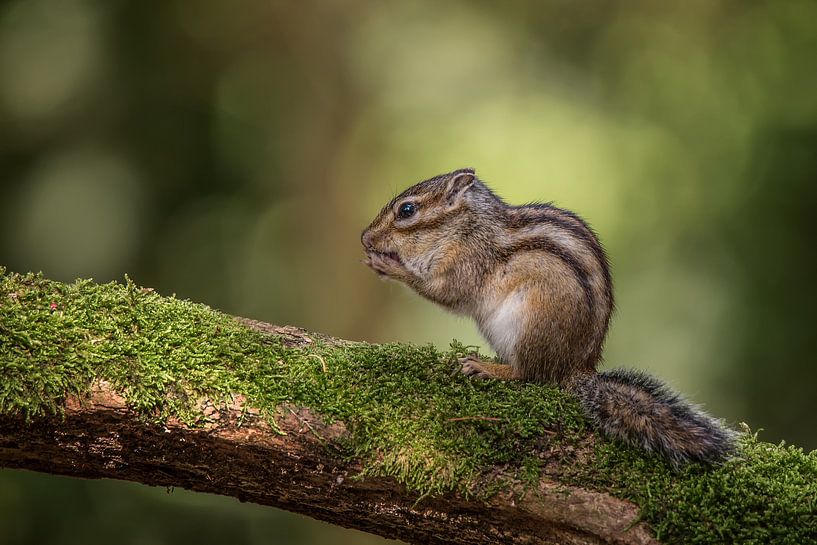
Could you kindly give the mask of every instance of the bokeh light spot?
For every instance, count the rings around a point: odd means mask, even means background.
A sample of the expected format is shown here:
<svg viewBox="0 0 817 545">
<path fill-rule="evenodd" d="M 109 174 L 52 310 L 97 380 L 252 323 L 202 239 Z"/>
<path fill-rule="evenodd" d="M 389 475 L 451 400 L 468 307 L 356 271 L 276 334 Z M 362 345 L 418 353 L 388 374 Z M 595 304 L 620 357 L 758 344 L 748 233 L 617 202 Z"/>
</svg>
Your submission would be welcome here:
<svg viewBox="0 0 817 545">
<path fill-rule="evenodd" d="M 100 37 L 93 11 L 85 3 L 76 1 L 28 0 L 11 3 L 0 14 L 0 98 L 9 114 L 21 121 L 41 120 L 59 114 L 70 101 L 82 93 L 92 80 L 100 59 Z"/>
<path fill-rule="evenodd" d="M 40 269 L 53 278 L 70 279 L 79 276 L 93 276 L 100 280 L 120 277 L 137 248 L 141 207 L 140 181 L 130 166 L 117 158 L 98 151 L 73 151 L 46 158 L 32 170 L 14 204 L 12 212 L 7 215 L 3 231 L 12 260 L 26 264 L 26 268 L 35 270 Z"/>
</svg>

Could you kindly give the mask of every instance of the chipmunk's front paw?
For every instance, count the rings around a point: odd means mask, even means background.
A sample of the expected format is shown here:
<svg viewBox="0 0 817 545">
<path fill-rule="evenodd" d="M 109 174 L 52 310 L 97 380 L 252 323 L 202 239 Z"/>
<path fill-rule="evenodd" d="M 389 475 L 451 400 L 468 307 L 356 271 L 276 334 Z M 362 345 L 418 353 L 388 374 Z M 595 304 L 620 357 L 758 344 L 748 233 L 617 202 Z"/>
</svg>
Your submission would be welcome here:
<svg viewBox="0 0 817 545">
<path fill-rule="evenodd" d="M 481 361 L 475 356 L 471 355 L 458 359 L 460 371 L 467 376 L 482 379 L 496 379 L 505 380 L 517 378 L 512 367 L 509 365 Z"/>
<path fill-rule="evenodd" d="M 380 276 L 384 278 L 390 278 L 398 280 L 402 280 L 406 275 L 406 270 L 399 256 L 394 252 L 387 253 L 370 251 L 363 263 L 371 268 Z"/>
</svg>

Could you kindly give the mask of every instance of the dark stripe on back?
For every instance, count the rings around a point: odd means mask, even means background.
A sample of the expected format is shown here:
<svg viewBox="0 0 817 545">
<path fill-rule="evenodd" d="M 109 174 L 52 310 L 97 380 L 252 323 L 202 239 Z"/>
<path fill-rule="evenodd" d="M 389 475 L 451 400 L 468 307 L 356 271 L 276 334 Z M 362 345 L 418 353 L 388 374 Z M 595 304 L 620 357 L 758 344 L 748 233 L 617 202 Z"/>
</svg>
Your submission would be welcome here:
<svg viewBox="0 0 817 545">
<path fill-rule="evenodd" d="M 589 316 L 593 314 L 594 302 L 594 297 L 591 285 L 589 279 L 589 274 L 574 256 L 552 241 L 544 237 L 539 237 L 521 241 L 509 247 L 499 249 L 499 256 L 500 260 L 507 262 L 520 252 L 535 251 L 543 251 L 555 256 L 568 266 L 582 288 Z"/>
<path fill-rule="evenodd" d="M 549 204 L 534 204 L 520 207 L 509 207 L 516 210 L 529 209 L 538 212 L 526 217 L 520 214 L 507 215 L 508 228 L 515 229 L 539 225 L 545 223 L 569 232 L 581 241 L 585 242 L 593 254 L 601 270 L 605 285 L 605 293 L 611 306 L 613 302 L 612 285 L 609 264 L 604 250 L 595 234 L 583 219 L 571 211 L 555 207 Z M 557 214 L 564 214 L 570 218 L 561 217 Z"/>
</svg>

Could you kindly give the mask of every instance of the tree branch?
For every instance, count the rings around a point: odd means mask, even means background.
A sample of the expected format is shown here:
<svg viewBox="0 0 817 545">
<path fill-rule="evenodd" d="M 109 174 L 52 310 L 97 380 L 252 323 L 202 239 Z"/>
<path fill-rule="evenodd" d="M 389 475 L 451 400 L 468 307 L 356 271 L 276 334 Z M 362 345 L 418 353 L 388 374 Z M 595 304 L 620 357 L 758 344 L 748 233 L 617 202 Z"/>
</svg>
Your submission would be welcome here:
<svg viewBox="0 0 817 545">
<path fill-rule="evenodd" d="M 415 543 L 657 543 L 656 535 L 669 541 L 722 542 L 813 542 L 817 526 L 813 499 L 817 491 L 817 459 L 794 448 L 774 447 L 746 437 L 743 457 L 716 469 L 692 467 L 677 475 L 662 460 L 598 438 L 589 431 L 570 396 L 549 387 L 473 380 L 451 373 L 452 355 L 407 345 L 368 345 L 229 316 L 132 285 L 60 284 L 38 276 L 7 274 L 0 268 L 0 466 L 91 478 L 112 478 L 219 494 L 297 512 L 333 523 Z"/>
</svg>

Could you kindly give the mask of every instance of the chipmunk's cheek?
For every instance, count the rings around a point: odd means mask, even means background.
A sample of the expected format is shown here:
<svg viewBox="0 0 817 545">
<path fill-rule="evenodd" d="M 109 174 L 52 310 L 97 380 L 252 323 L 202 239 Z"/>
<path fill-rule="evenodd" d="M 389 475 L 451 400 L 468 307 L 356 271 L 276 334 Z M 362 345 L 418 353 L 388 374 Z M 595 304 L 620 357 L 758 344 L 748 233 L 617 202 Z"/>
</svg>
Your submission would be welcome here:
<svg viewBox="0 0 817 545">
<path fill-rule="evenodd" d="M 431 250 L 421 255 L 406 261 L 405 267 L 414 275 L 423 278 L 429 278 L 433 276 L 433 271 L 436 260 L 436 250 Z"/>
</svg>

